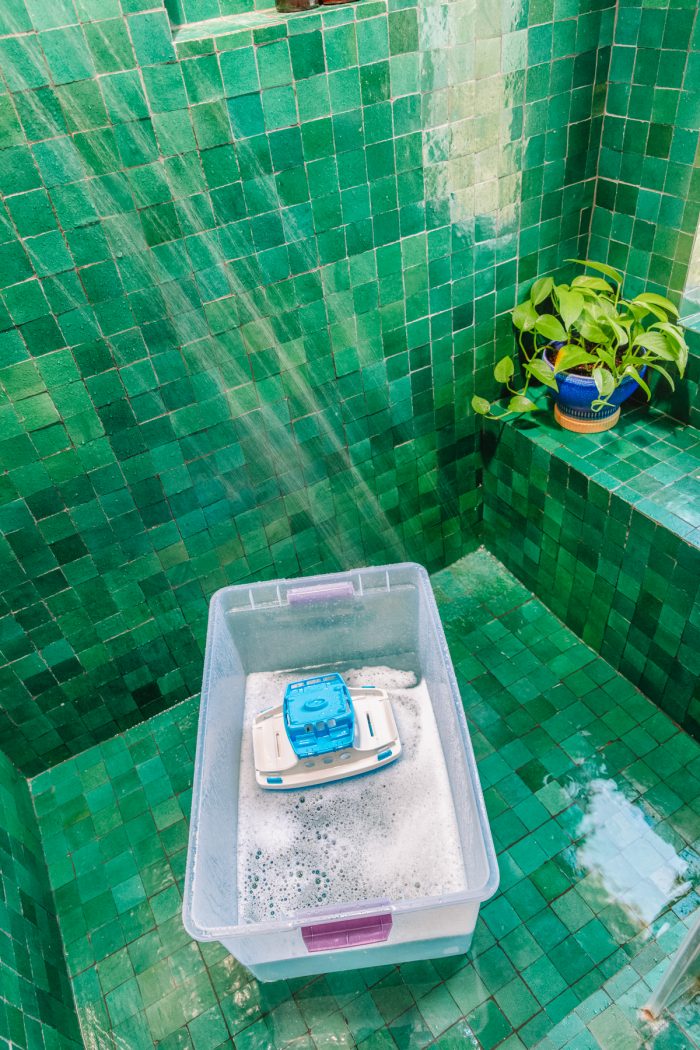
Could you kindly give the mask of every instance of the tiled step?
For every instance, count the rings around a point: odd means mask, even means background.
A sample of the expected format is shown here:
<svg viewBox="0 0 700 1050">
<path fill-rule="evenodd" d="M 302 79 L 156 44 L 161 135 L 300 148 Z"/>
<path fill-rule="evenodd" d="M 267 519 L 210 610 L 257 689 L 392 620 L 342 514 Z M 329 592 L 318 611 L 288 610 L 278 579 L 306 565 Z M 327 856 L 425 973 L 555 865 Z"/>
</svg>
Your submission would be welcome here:
<svg viewBox="0 0 700 1050">
<path fill-rule="evenodd" d="M 700 733 L 700 697 L 697 692 L 700 667 L 700 431 L 642 406 L 624 412 L 616 429 L 597 435 L 572 434 L 559 428 L 547 411 L 528 421 L 488 426 L 484 434 L 484 536 L 492 551 L 588 644 L 695 736 Z"/>
</svg>

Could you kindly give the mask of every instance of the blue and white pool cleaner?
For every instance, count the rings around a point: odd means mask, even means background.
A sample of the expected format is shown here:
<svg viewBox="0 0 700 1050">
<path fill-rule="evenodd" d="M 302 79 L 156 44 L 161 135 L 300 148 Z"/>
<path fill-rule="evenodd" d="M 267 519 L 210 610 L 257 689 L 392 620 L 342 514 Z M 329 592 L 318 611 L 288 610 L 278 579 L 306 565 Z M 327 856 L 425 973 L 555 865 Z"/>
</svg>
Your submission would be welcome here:
<svg viewBox="0 0 700 1050">
<path fill-rule="evenodd" d="M 285 790 L 329 783 L 375 770 L 396 760 L 401 755 L 401 745 L 389 697 L 386 691 L 370 686 L 349 689 L 341 675 L 334 673 L 294 682 L 287 686 L 282 704 L 264 711 L 256 716 L 252 727 L 256 782 L 264 789 Z"/>
</svg>

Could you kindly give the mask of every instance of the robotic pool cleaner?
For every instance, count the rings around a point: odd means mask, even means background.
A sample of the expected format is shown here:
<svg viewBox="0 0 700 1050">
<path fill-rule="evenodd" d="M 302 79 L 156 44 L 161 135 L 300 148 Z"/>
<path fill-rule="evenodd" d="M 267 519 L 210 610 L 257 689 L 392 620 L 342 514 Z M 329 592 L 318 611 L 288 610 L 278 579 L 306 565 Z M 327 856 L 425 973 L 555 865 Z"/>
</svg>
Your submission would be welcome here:
<svg viewBox="0 0 700 1050">
<path fill-rule="evenodd" d="M 333 673 L 292 683 L 287 686 L 282 705 L 265 710 L 255 717 L 253 724 L 254 763 L 257 783 L 264 789 L 283 790 L 323 784 L 375 770 L 396 760 L 401 755 L 401 744 L 387 691 L 370 686 L 349 689 L 341 675 Z"/>
</svg>

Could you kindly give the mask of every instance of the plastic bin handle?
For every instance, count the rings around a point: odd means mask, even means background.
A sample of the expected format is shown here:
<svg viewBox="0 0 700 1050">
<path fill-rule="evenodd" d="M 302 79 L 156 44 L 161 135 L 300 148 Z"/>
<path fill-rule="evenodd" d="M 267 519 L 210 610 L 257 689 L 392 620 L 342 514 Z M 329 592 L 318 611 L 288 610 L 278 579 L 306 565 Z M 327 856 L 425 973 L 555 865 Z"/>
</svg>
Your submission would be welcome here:
<svg viewBox="0 0 700 1050">
<path fill-rule="evenodd" d="M 314 586 L 289 589 L 287 593 L 288 604 L 305 604 L 354 597 L 354 589 L 351 581 L 339 581 L 339 582 Z"/>
<path fill-rule="evenodd" d="M 392 928 L 392 913 L 378 915 L 301 927 L 302 938 L 309 952 L 313 952 L 342 949 L 386 941 Z"/>
</svg>

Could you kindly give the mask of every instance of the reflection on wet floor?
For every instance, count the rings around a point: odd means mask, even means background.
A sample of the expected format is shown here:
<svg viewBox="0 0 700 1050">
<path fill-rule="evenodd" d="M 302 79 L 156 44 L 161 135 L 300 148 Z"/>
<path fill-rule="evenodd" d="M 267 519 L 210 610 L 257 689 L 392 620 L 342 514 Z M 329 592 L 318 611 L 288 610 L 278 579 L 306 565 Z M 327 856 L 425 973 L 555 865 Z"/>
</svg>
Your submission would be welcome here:
<svg viewBox="0 0 700 1050">
<path fill-rule="evenodd" d="M 690 890 L 691 885 L 686 878 L 688 864 L 654 829 L 637 806 L 626 799 L 614 780 L 597 778 L 589 783 L 584 804 L 584 813 L 579 829 L 581 840 L 576 851 L 577 863 L 588 873 L 598 877 L 609 898 L 623 906 L 640 926 L 648 926 L 670 903 Z"/>
<path fill-rule="evenodd" d="M 658 1022 L 645 1022 L 640 1013 L 699 909 L 700 746 L 566 629 L 490 555 L 480 550 L 432 578 L 464 702 L 500 864 L 500 890 L 481 910 L 470 955 L 260 986 L 219 944 L 195 945 L 182 928 L 180 912 L 198 705 L 194 699 L 41 775 L 32 784 L 86 1046 L 108 1050 L 208 1050 L 229 1045 L 241 1050 L 322 1050 L 357 1047 L 361 1050 L 466 1050 L 699 1050 L 700 1014 L 692 989 L 684 988 Z"/>
</svg>

